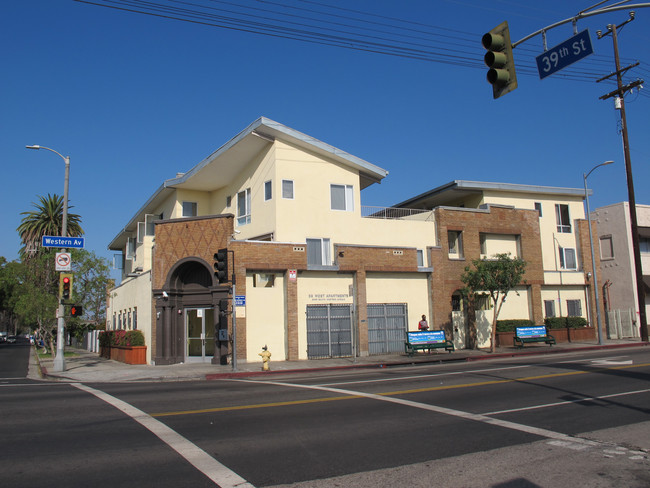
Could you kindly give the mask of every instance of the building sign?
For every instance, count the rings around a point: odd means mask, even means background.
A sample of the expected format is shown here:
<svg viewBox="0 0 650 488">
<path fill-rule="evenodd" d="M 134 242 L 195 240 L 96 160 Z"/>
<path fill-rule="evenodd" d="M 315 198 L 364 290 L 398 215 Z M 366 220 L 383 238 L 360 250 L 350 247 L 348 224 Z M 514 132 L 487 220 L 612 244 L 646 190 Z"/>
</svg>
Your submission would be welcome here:
<svg viewBox="0 0 650 488">
<path fill-rule="evenodd" d="M 350 302 L 350 298 L 349 294 L 337 293 L 318 293 L 314 294 L 308 294 L 308 301 L 311 303 L 317 302 L 328 303 L 339 303 Z"/>
<path fill-rule="evenodd" d="M 289 281 L 296 281 L 297 279 L 297 270 L 293 269 L 290 269 L 289 271 L 288 269 Z"/>
</svg>

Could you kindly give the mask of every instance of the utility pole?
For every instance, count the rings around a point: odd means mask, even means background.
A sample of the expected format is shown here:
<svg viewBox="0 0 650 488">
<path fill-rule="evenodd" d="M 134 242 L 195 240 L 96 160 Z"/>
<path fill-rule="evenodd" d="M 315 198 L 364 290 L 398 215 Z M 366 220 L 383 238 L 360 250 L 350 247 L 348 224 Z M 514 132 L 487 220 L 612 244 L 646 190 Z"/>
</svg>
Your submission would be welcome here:
<svg viewBox="0 0 650 488">
<path fill-rule="evenodd" d="M 608 32 L 596 31 L 599 39 L 611 33 L 613 41 L 616 67 L 615 72 L 596 81 L 600 82 L 615 75 L 617 79 L 617 89 L 599 98 L 604 100 L 614 96 L 616 101 L 616 108 L 620 110 L 621 124 L 628 191 L 629 208 L 631 223 L 631 229 L 634 257 L 639 315 L 641 340 L 648 342 L 648 332 L 645 301 L 645 285 L 643 279 L 642 263 L 640 257 L 640 249 L 635 198 L 626 118 L 624 96 L 627 92 L 642 84 L 643 80 L 638 80 L 623 86 L 622 74 L 639 63 L 621 69 L 618 46 L 617 30 L 634 19 L 634 12 L 632 11 L 628 20 L 619 25 L 613 24 L 607 25 Z"/>
</svg>

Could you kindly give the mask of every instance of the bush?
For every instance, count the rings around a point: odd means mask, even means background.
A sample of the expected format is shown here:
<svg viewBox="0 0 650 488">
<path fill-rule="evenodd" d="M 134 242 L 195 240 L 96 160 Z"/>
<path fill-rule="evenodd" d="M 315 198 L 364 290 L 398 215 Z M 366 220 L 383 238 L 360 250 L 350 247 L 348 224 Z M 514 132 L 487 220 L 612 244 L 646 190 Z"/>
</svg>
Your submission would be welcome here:
<svg viewBox="0 0 650 488">
<path fill-rule="evenodd" d="M 144 346 L 145 344 L 144 337 L 141 331 L 137 330 L 111 330 L 109 331 L 104 331 L 99 333 L 99 345 L 102 347 L 125 346 Z"/>
<path fill-rule="evenodd" d="M 545 325 L 551 329 L 568 328 L 578 328 L 585 327 L 589 324 L 586 319 L 582 317 L 555 317 L 551 318 L 545 318 Z"/>
<path fill-rule="evenodd" d="M 517 327 L 522 327 L 533 326 L 536 324 L 532 321 L 527 319 L 509 319 L 505 320 L 497 320 L 496 332 L 514 332 Z"/>
</svg>

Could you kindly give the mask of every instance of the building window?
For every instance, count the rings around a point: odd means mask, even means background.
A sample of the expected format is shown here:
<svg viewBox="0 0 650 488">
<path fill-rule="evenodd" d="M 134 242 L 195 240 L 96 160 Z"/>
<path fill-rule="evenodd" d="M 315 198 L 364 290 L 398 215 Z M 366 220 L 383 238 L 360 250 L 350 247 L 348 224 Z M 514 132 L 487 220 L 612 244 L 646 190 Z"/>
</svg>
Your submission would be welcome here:
<svg viewBox="0 0 650 488">
<path fill-rule="evenodd" d="M 331 184 L 331 209 L 334 210 L 353 211 L 354 209 L 353 200 L 354 202 L 353 193 L 353 187 L 350 185 L 339 185 Z"/>
<path fill-rule="evenodd" d="M 451 298 L 452 311 L 461 311 L 461 307 L 462 303 L 461 295 L 457 294 L 453 294 Z"/>
<path fill-rule="evenodd" d="M 237 194 L 237 221 L 238 225 L 243 225 L 251 223 L 251 192 L 249 188 L 243 191 L 242 191 Z"/>
<path fill-rule="evenodd" d="M 640 238 L 639 241 L 639 246 L 640 252 L 645 253 L 650 253 L 650 239 L 646 238 Z"/>
<path fill-rule="evenodd" d="M 537 210 L 540 218 L 542 217 L 542 203 L 540 202 L 534 202 L 535 210 Z"/>
<path fill-rule="evenodd" d="M 557 225 L 557 233 L 571 233 L 571 225 L 569 211 L 569 206 L 565 204 L 556 204 L 555 206 Z"/>
<path fill-rule="evenodd" d="M 265 182 L 264 189 L 264 197 L 265 201 L 268 201 L 272 199 L 272 181 L 270 180 Z"/>
<path fill-rule="evenodd" d="M 454 258 L 462 258 L 463 256 L 462 231 L 448 231 L 449 255 Z"/>
<path fill-rule="evenodd" d="M 424 267 L 424 251 L 420 249 L 418 249 L 417 252 L 417 266 L 420 267 Z"/>
<path fill-rule="evenodd" d="M 614 252 L 613 248 L 612 235 L 608 236 L 604 236 L 600 238 L 600 245 L 601 259 L 614 259 Z"/>
<path fill-rule="evenodd" d="M 282 198 L 285 199 L 294 199 L 294 184 L 293 180 L 282 180 Z"/>
<path fill-rule="evenodd" d="M 560 269 L 577 269 L 576 252 L 574 248 L 565 248 L 559 247 L 560 265 Z"/>
<path fill-rule="evenodd" d="M 556 316 L 555 313 L 555 301 L 553 300 L 544 300 L 545 317 L 548 318 L 552 318 Z"/>
<path fill-rule="evenodd" d="M 137 330 L 137 309 L 138 308 L 134 307 L 133 312 L 133 317 L 132 315 L 133 323 L 133 330 Z"/>
<path fill-rule="evenodd" d="M 254 273 L 253 276 L 253 287 L 258 288 L 273 288 L 275 283 L 275 274 L 261 273 Z"/>
<path fill-rule="evenodd" d="M 197 210 L 197 202 L 188 202 L 184 201 L 183 203 L 182 201 L 182 216 L 185 217 L 194 217 L 198 215 Z"/>
<path fill-rule="evenodd" d="M 226 207 L 229 208 L 231 207 L 232 203 L 232 196 L 227 196 L 226 199 Z"/>
<path fill-rule="evenodd" d="M 480 252 L 483 256 L 487 254 L 487 235 L 481 232 L 479 236 L 480 240 Z"/>
<path fill-rule="evenodd" d="M 581 301 L 579 300 L 567 300 L 567 312 L 568 316 L 574 316 L 578 317 L 582 316 L 581 305 Z"/>
<path fill-rule="evenodd" d="M 307 265 L 331 265 L 330 239 L 306 239 L 307 249 Z"/>
</svg>

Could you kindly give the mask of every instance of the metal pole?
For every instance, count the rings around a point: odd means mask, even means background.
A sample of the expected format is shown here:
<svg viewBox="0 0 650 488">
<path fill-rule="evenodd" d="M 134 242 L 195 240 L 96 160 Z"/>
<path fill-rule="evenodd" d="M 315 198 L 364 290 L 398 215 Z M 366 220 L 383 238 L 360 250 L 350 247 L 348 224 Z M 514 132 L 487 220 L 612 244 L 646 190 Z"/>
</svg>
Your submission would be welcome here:
<svg viewBox="0 0 650 488">
<path fill-rule="evenodd" d="M 237 336 L 236 327 L 236 289 L 235 284 L 233 281 L 232 290 L 232 318 L 233 336 L 232 367 L 233 372 L 237 372 L 237 353 L 236 349 L 237 345 L 237 341 L 236 336 Z"/>
<path fill-rule="evenodd" d="M 588 194 L 587 185 L 587 178 L 594 170 L 601 166 L 610 164 L 614 161 L 608 161 L 598 165 L 586 174 L 583 173 L 584 186 L 588 225 L 591 254 L 592 269 L 596 311 L 598 334 L 598 344 L 603 346 L 603 332 L 599 299 L 599 291 L 597 277 L 597 271 L 595 259 L 594 247 L 592 231 L 592 227 Z"/>
<path fill-rule="evenodd" d="M 57 348 L 55 357 L 53 363 L 53 370 L 56 372 L 62 372 L 66 370 L 64 355 L 65 329 L 65 318 L 64 320 L 65 311 L 63 303 L 60 300 L 57 310 Z M 70 160 L 70 156 L 64 156 L 54 149 L 38 145 L 32 145 L 25 148 L 38 150 L 43 149 L 47 150 L 56 154 L 64 160 L 65 164 L 64 193 L 62 224 L 61 237 L 67 237 L 68 205 L 69 182 Z"/>
<path fill-rule="evenodd" d="M 57 348 L 56 355 L 53 362 L 53 370 L 56 372 L 61 372 L 66 371 L 65 356 L 64 357 L 65 339 L 65 321 L 64 317 L 65 313 L 65 309 L 62 301 L 59 302 L 57 316 Z M 67 237 L 68 203 L 69 182 L 70 162 L 70 157 L 63 157 L 65 165 L 64 194 L 62 228 L 61 233 L 62 237 Z"/>
<path fill-rule="evenodd" d="M 645 290 L 644 286 L 642 264 L 641 260 L 634 188 L 633 180 L 627 127 L 625 109 L 624 94 L 619 55 L 617 37 L 617 26 L 613 24 L 607 27 L 611 30 L 613 39 L 619 97 L 622 133 L 627 181 L 632 240 L 635 264 L 637 295 L 640 325 L 639 326 L 641 340 L 648 342 L 648 333 L 645 302 Z"/>
</svg>

